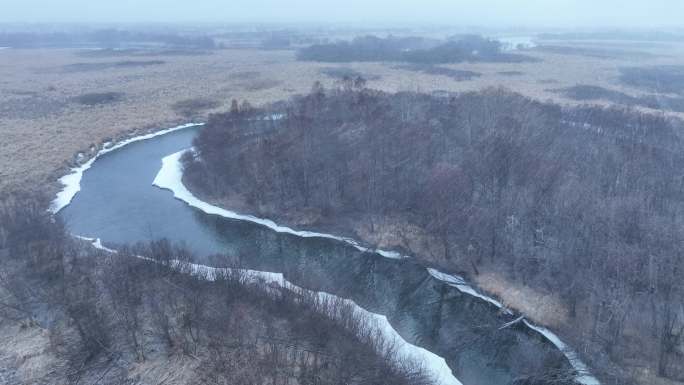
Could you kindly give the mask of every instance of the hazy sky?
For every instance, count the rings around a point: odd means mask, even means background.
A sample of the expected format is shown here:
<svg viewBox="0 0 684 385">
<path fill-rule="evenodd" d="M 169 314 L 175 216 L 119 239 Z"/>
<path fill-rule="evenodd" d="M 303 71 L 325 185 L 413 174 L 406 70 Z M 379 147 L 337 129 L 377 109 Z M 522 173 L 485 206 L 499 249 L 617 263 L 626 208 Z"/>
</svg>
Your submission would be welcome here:
<svg viewBox="0 0 684 385">
<path fill-rule="evenodd" d="M 248 0 L 0 0 L 0 21 L 11 22 L 143 22 L 147 21 L 168 22 L 194 22 L 198 21 L 219 22 L 263 21 L 268 22 L 407 22 L 422 23 L 426 22 L 447 23 L 458 25 L 571 27 L 602 26 L 639 27 L 684 26 L 684 0 Z"/>
</svg>

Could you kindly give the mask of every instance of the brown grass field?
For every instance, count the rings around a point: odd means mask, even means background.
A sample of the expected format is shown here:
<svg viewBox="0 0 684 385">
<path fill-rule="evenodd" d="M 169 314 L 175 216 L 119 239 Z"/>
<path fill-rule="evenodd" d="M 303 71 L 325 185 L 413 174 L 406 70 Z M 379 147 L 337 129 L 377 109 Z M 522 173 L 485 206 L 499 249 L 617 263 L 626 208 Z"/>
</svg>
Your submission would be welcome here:
<svg viewBox="0 0 684 385">
<path fill-rule="evenodd" d="M 324 68 L 337 67 L 350 68 L 370 78 L 369 87 L 392 92 L 406 90 L 429 92 L 439 90 L 456 92 L 501 86 L 540 100 L 551 100 L 562 103 L 576 103 L 563 97 L 553 90 L 585 83 L 640 96 L 643 91 L 619 85 L 619 67 L 670 64 L 684 64 L 684 44 L 636 44 L 596 42 L 584 42 L 574 47 L 607 49 L 613 54 L 593 55 L 580 52 L 562 53 L 543 51 L 526 52 L 542 61 L 526 63 L 466 63 L 446 66 L 454 69 L 474 71 L 483 75 L 466 81 L 397 68 L 396 63 L 360 63 L 340 64 L 297 62 L 293 51 L 272 51 L 251 49 L 219 50 L 199 55 L 188 54 L 151 56 L 89 55 L 88 51 L 59 49 L 0 49 L 0 189 L 39 187 L 53 191 L 58 178 L 79 152 L 87 154 L 106 142 L 137 132 L 158 129 L 193 120 L 202 120 L 211 112 L 225 110 L 233 98 L 259 105 L 307 91 L 316 79 L 330 87 L 335 80 L 319 72 Z M 177 103 L 200 98 L 206 108 L 191 118 Z"/>
</svg>

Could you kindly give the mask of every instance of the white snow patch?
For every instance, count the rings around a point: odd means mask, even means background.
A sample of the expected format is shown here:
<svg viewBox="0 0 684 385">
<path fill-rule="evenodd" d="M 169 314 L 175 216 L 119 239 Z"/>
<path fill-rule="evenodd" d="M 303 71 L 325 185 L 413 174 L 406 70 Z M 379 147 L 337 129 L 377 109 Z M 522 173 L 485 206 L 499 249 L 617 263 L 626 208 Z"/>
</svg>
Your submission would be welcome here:
<svg viewBox="0 0 684 385">
<path fill-rule="evenodd" d="M 513 314 L 510 310 L 504 307 L 502 303 L 493 298 L 479 293 L 469 285 L 466 282 L 462 277 L 444 273 L 432 268 L 427 268 L 428 273 L 435 278 L 446 283 L 462 292 L 481 299 L 494 305 L 498 308 L 501 309 L 509 314 Z"/>
<path fill-rule="evenodd" d="M 101 240 L 98 238 L 91 238 L 75 235 L 74 237 L 81 240 L 88 242 L 95 248 L 101 250 L 111 253 L 117 253 L 117 251 L 113 249 L 108 248 L 102 245 Z"/>
<path fill-rule="evenodd" d="M 534 325 L 526 320 L 523 320 L 525 325 L 541 334 L 557 347 L 566 357 L 578 374 L 575 380 L 584 385 L 601 385 L 598 379 L 591 375 L 587 366 L 579 357 L 577 353 L 563 342 L 562 342 L 558 336 L 549 330 L 543 327 Z"/>
<path fill-rule="evenodd" d="M 83 164 L 72 169 L 70 173 L 59 179 L 60 183 L 63 185 L 63 189 L 58 193 L 52 202 L 49 211 L 54 215 L 69 204 L 81 188 L 80 183 L 84 172 L 89 169 L 97 158 L 105 154 L 125 146 L 131 143 L 149 139 L 175 131 L 190 127 L 203 125 L 203 123 L 190 123 L 147 134 L 127 139 L 114 145 L 109 142 L 105 143 L 103 147 L 95 156 Z"/>
<path fill-rule="evenodd" d="M 362 252 L 370 251 L 375 252 L 387 258 L 395 259 L 408 258 L 396 252 L 386 251 L 367 248 L 362 246 L 356 241 L 350 238 L 335 236 L 330 234 L 308 231 L 302 231 L 279 225 L 270 219 L 265 219 L 250 215 L 244 215 L 212 205 L 197 198 L 186 188 L 182 182 L 182 176 L 183 172 L 180 160 L 181 156 L 187 151 L 192 150 L 183 150 L 163 158 L 161 168 L 153 182 L 154 185 L 160 188 L 169 190 L 174 193 L 174 197 L 210 215 L 218 215 L 227 218 L 247 221 L 265 226 L 279 233 L 286 233 L 307 238 L 326 238 L 346 242 Z"/>
<path fill-rule="evenodd" d="M 283 113 L 274 113 L 269 116 L 265 117 L 264 120 L 279 120 L 283 119 L 286 115 Z"/>
</svg>

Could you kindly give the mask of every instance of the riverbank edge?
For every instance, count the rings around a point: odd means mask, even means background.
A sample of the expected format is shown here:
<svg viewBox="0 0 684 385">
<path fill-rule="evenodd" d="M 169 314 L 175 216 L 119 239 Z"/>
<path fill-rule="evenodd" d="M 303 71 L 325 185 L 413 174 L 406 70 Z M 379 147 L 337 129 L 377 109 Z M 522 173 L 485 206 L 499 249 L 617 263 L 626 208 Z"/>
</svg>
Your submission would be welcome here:
<svg viewBox="0 0 684 385">
<path fill-rule="evenodd" d="M 182 155 L 193 148 L 189 148 L 167 156 L 162 159 L 162 166 L 153 183 L 157 187 L 171 191 L 175 198 L 210 215 L 218 215 L 226 218 L 249 221 L 268 227 L 277 232 L 282 232 L 304 237 L 319 237 L 333 239 L 345 242 L 362 251 L 368 251 L 375 252 L 387 258 L 414 258 L 394 251 L 381 250 L 370 247 L 366 247 L 352 238 L 310 231 L 299 231 L 285 225 L 281 225 L 270 219 L 266 219 L 247 214 L 240 214 L 201 200 L 190 191 L 183 181 L 183 168 L 181 160 Z M 576 372 L 575 382 L 584 385 L 601 385 L 600 381 L 592 375 L 588 367 L 581 359 L 578 353 L 565 343 L 553 331 L 529 321 L 523 315 L 516 321 L 521 321 L 531 330 L 538 333 L 563 353 L 570 364 Z M 476 297 L 491 304 L 500 310 L 512 314 L 511 310 L 506 308 L 500 301 L 492 297 L 481 293 L 470 285 L 464 278 L 457 275 L 448 274 L 426 266 L 429 275 L 455 288 L 464 293 Z"/>
<path fill-rule="evenodd" d="M 247 275 L 251 278 L 264 280 L 290 290 L 299 290 L 313 293 L 323 301 L 335 298 L 339 298 L 369 320 L 369 324 L 387 339 L 396 343 L 403 356 L 425 365 L 429 374 L 438 385 L 463 385 L 453 374 L 444 358 L 421 347 L 409 343 L 392 327 L 386 316 L 368 311 L 349 299 L 337 297 L 329 293 L 323 292 L 315 292 L 301 288 L 286 280 L 282 274 L 256 271 L 252 270 L 246 270 Z M 56 194 L 54 199 L 50 203 L 49 211 L 53 216 L 70 204 L 81 188 L 80 184 L 84 173 L 89 169 L 99 157 L 119 149 L 129 144 L 150 139 L 188 128 L 202 126 L 206 123 L 185 123 L 168 128 L 137 135 L 133 134 L 126 136 L 121 141 L 103 143 L 99 151 L 76 167 L 71 168 L 69 173 L 62 176 L 58 181 L 62 187 Z M 222 270 L 227 270 L 199 264 L 192 264 L 192 274 L 198 277 L 215 277 Z M 88 238 L 75 234 L 71 234 L 75 238 L 88 243 L 95 248 L 110 253 L 115 253 L 118 251 L 105 247 L 99 238 Z M 401 258 L 397 254 L 388 252 L 385 256 L 389 258 Z"/>
<path fill-rule="evenodd" d="M 267 272 L 247 269 L 218 268 L 200 264 L 191 263 L 188 273 L 196 278 L 211 281 L 222 274 L 236 272 L 242 273 L 250 282 L 259 281 L 295 292 L 315 295 L 322 302 L 338 300 L 349 306 L 366 321 L 368 326 L 388 341 L 394 343 L 399 355 L 398 360 L 408 359 L 423 365 L 428 374 L 435 383 L 441 385 L 464 385 L 455 376 L 449 367 L 444 358 L 426 349 L 410 343 L 403 338 L 392 326 L 386 316 L 368 311 L 350 299 L 339 297 L 323 291 L 316 291 L 305 289 L 287 280 L 282 273 Z M 88 238 L 80 236 L 74 237 L 89 244 L 93 247 L 111 254 L 116 254 L 117 250 L 111 249 L 104 246 L 99 238 Z M 138 258 L 152 262 L 157 262 L 146 257 L 138 256 Z M 169 261 L 172 267 L 177 266 L 179 261 Z"/>
<path fill-rule="evenodd" d="M 55 198 L 50 203 L 48 210 L 52 215 L 56 214 L 69 204 L 81 189 L 80 183 L 84 172 L 88 170 L 99 157 L 132 143 L 145 140 L 187 128 L 202 126 L 206 123 L 185 123 L 168 128 L 156 130 L 142 134 L 136 131 L 131 132 L 115 142 L 110 141 L 102 143 L 101 148 L 92 156 L 78 165 L 71 168 L 69 172 L 60 177 L 57 181 L 61 185 L 61 189 L 57 190 Z M 79 156 L 84 153 L 78 153 Z"/>
</svg>

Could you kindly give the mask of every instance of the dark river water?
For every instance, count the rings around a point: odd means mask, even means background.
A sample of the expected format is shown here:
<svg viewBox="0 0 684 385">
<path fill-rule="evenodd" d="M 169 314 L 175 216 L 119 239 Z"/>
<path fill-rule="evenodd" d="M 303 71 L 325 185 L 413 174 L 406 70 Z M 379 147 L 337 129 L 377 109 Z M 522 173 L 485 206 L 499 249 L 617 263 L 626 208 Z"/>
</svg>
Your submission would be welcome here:
<svg viewBox="0 0 684 385">
<path fill-rule="evenodd" d="M 131 144 L 100 157 L 83 176 L 80 191 L 69 206 L 58 212 L 72 234 L 101 239 L 104 244 L 114 248 L 118 245 L 164 238 L 183 244 L 195 253 L 202 264 L 221 265 L 221 258 L 208 256 L 219 254 L 239 257 L 241 267 L 264 271 L 283 273 L 291 283 L 313 290 L 324 291 L 352 300 L 369 311 L 386 315 L 395 329 L 409 342 L 425 348 L 445 358 L 456 377 L 465 385 L 509 385 L 520 376 L 541 375 L 570 367 L 561 353 L 542 336 L 519 323 L 500 330 L 501 326 L 515 318 L 487 302 L 467 294 L 434 278 L 422 267 L 410 259 L 389 259 L 372 252 L 362 252 L 344 242 L 321 238 L 304 238 L 274 231 L 258 224 L 205 214 L 172 197 L 172 193 L 153 186 L 152 182 L 160 169 L 163 157 L 189 147 L 199 127 L 182 130 Z"/>
</svg>

